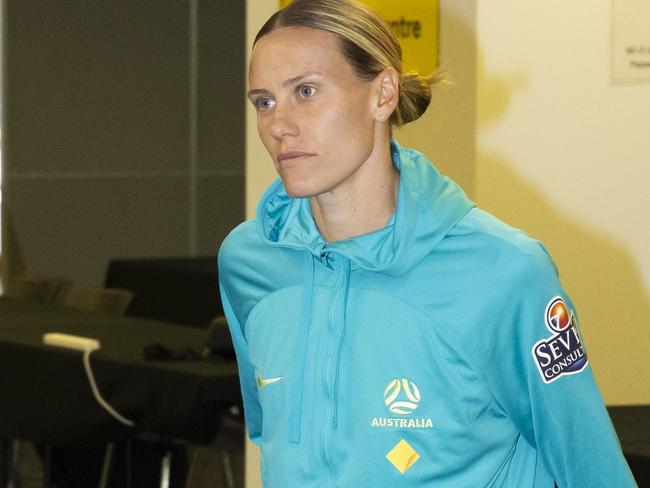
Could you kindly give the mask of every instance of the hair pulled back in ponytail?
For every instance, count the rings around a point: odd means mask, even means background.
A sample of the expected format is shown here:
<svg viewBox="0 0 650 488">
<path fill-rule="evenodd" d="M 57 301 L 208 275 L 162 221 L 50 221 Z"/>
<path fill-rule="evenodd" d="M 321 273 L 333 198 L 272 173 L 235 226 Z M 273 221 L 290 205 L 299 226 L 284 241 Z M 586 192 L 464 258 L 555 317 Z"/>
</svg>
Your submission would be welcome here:
<svg viewBox="0 0 650 488">
<path fill-rule="evenodd" d="M 427 77 L 414 73 L 403 73 L 402 51 L 396 36 L 386 22 L 365 6 L 353 0 L 294 0 L 291 4 L 275 13 L 262 27 L 255 38 L 255 42 L 265 35 L 279 28 L 302 27 L 317 29 L 332 33 L 337 37 L 341 51 L 356 73 L 362 79 L 368 81 L 375 79 L 377 75 L 389 67 L 393 69 L 399 74 L 399 100 L 398 105 L 390 120 L 392 124 L 399 126 L 416 120 L 425 112 L 431 101 L 431 85 L 442 82 L 438 74 Z"/>
<path fill-rule="evenodd" d="M 399 89 L 399 100 L 397 108 L 393 115 L 396 125 L 402 125 L 416 120 L 426 111 L 430 104 L 432 95 L 431 85 L 442 84 L 443 81 L 438 73 L 425 77 L 417 73 L 411 73 L 400 76 Z"/>
</svg>

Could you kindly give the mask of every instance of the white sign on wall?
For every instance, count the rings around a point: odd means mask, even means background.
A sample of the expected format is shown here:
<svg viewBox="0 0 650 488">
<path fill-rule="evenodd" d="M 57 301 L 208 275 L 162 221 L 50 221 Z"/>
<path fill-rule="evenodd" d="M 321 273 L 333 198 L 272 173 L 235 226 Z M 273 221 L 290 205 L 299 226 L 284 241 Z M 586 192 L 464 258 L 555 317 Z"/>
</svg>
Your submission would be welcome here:
<svg viewBox="0 0 650 488">
<path fill-rule="evenodd" d="M 612 0 L 612 81 L 617 82 L 650 82 L 650 0 Z"/>
</svg>

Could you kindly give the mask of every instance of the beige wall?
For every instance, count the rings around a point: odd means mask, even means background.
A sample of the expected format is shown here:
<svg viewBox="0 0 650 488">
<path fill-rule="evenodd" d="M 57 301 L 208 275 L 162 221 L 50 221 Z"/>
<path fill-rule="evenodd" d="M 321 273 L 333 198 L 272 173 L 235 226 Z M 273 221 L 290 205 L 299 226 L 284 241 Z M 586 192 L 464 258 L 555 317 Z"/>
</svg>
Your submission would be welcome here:
<svg viewBox="0 0 650 488">
<path fill-rule="evenodd" d="M 246 107 L 246 214 L 249 219 L 254 216 L 257 203 L 260 197 L 266 188 L 277 175 L 273 165 L 257 134 L 255 112 L 251 104 L 247 102 Z M 268 18 L 276 11 L 279 1 L 273 0 L 247 0 L 247 62 L 249 58 L 254 38 L 257 32 Z"/>
<path fill-rule="evenodd" d="M 648 294 L 650 287 L 650 193 L 646 188 L 650 178 L 650 116 L 650 85 L 613 86 L 610 82 L 610 0 L 523 2 L 516 0 L 477 2 L 478 87 L 477 94 L 478 111 L 476 197 L 480 205 L 510 223 L 523 228 L 548 246 L 560 270 L 562 280 L 577 307 L 592 366 L 607 404 L 650 403 L 650 308 Z"/>
<path fill-rule="evenodd" d="M 476 108 L 476 79 L 475 75 L 476 51 L 474 32 L 476 9 L 475 0 L 440 0 L 439 55 L 441 69 L 450 84 L 435 90 L 430 107 L 423 117 L 416 122 L 394 132 L 401 144 L 415 148 L 427 155 L 441 171 L 459 183 L 471 198 L 475 198 L 476 184 L 475 158 Z"/>
</svg>

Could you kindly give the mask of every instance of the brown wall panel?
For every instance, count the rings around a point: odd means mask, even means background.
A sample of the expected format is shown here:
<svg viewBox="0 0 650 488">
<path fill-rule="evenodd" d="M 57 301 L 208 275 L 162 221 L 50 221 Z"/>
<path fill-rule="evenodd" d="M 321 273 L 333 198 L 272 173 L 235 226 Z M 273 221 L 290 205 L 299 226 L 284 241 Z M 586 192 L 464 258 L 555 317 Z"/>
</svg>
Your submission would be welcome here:
<svg viewBox="0 0 650 488">
<path fill-rule="evenodd" d="M 225 234 L 244 217 L 244 111 L 245 3 L 220 0 L 83 0 L 5 0 L 3 24 L 4 33 L 3 214 L 3 251 L 10 273 L 54 275 L 73 279 L 77 285 L 101 286 L 106 265 L 111 258 L 204 255 L 214 255 Z M 192 164 L 191 128 L 195 126 L 196 164 Z M 194 113 L 192 109 L 192 93 L 196 93 Z M 197 13 L 196 22 L 192 22 L 192 11 Z"/>
<path fill-rule="evenodd" d="M 12 179 L 7 186 L 6 197 L 11 203 L 11 219 L 14 244 L 12 251 L 24 259 L 29 271 L 43 275 L 73 278 L 77 285 L 98 287 L 102 284 L 109 259 L 117 257 L 170 256 L 186 254 L 187 245 L 188 186 L 184 178 L 117 178 L 113 179 L 99 178 L 67 179 Z"/>
<path fill-rule="evenodd" d="M 246 81 L 245 52 L 245 2 L 225 2 L 203 1 L 199 3 L 198 82 L 198 171 L 229 170 L 243 172 L 245 141 L 245 121 L 244 117 Z"/>
<path fill-rule="evenodd" d="M 5 127 L 5 161 L 10 172 L 112 171 L 121 170 L 182 170 L 187 166 L 188 138 L 189 77 L 188 72 L 189 30 L 188 9 L 184 2 L 166 0 L 129 2 L 6 0 L 5 108 L 8 122 Z"/>
</svg>

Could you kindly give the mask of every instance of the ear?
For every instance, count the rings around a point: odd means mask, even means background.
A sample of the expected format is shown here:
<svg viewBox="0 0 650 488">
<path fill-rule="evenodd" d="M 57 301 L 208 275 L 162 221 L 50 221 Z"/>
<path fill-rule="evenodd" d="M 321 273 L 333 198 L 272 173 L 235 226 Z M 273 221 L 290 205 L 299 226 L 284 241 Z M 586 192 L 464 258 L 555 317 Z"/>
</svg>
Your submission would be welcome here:
<svg viewBox="0 0 650 488">
<path fill-rule="evenodd" d="M 399 98 L 399 76 L 395 69 L 391 68 L 387 68 L 378 74 L 374 81 L 376 94 L 375 103 L 373 107 L 374 117 L 378 122 L 387 122 L 397 106 Z"/>
</svg>

